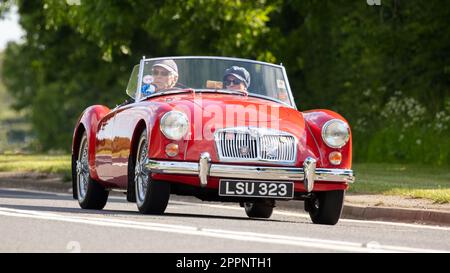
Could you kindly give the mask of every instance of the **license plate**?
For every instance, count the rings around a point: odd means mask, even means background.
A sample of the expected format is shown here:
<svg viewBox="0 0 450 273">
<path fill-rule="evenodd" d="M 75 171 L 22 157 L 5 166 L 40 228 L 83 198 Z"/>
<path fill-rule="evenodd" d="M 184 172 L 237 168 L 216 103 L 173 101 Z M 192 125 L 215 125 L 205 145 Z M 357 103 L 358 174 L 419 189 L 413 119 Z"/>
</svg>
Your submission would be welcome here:
<svg viewBox="0 0 450 273">
<path fill-rule="evenodd" d="M 229 180 L 220 180 L 219 185 L 219 195 L 222 196 L 256 197 L 273 198 L 283 198 L 292 199 L 294 196 L 294 183 L 292 182 L 259 181 L 230 180 Z"/>
</svg>

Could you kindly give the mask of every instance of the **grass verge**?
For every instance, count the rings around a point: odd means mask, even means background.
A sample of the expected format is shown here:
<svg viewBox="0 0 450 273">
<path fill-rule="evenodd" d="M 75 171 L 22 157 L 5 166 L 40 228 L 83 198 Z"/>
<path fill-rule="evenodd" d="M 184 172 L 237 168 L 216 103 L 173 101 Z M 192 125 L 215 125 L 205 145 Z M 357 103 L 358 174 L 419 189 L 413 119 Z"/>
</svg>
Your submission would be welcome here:
<svg viewBox="0 0 450 273">
<path fill-rule="evenodd" d="M 59 174 L 63 175 L 65 181 L 70 178 L 71 174 L 71 155 L 0 155 L 0 172 L 33 172 L 49 174 Z"/>
<path fill-rule="evenodd" d="M 450 169 L 447 167 L 436 167 L 408 164 L 388 164 L 362 163 L 353 165 L 356 177 L 356 182 L 350 186 L 349 192 L 356 193 L 395 195 L 406 196 L 414 198 L 424 198 L 433 200 L 436 203 L 446 203 L 450 202 Z"/>
</svg>

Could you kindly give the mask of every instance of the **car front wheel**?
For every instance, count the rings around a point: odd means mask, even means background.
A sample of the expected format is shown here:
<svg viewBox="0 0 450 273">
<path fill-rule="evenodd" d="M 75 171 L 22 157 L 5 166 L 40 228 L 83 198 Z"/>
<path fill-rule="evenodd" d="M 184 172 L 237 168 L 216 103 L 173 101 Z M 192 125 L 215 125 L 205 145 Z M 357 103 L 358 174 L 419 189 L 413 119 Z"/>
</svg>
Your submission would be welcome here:
<svg viewBox="0 0 450 273">
<path fill-rule="evenodd" d="M 163 214 L 167 206 L 170 195 L 170 184 L 166 182 L 162 181 L 153 180 L 150 173 L 146 170 L 145 166 L 148 155 L 148 146 L 147 133 L 145 130 L 140 137 L 136 156 L 134 180 L 137 206 L 140 212 L 144 214 Z"/>
<path fill-rule="evenodd" d="M 316 224 L 335 225 L 338 221 L 341 215 L 344 199 L 345 194 L 344 190 L 337 190 L 335 191 L 331 191 L 317 192 L 313 198 L 305 201 L 305 210 L 309 212 L 312 222 Z"/>
<path fill-rule="evenodd" d="M 85 131 L 80 142 L 77 160 L 76 160 L 75 164 L 76 168 L 76 183 L 77 197 L 80 207 L 84 209 L 94 209 L 99 210 L 103 209 L 107 202 L 109 192 L 101 185 L 96 181 L 92 179 L 89 172 L 88 155 L 88 139 Z"/>
</svg>

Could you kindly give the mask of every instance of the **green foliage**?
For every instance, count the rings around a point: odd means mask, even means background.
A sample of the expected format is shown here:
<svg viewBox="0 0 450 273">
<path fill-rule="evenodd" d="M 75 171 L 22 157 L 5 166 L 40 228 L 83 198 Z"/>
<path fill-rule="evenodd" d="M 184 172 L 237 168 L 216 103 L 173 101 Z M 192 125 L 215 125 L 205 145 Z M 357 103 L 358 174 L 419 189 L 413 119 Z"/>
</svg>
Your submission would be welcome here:
<svg viewBox="0 0 450 273">
<path fill-rule="evenodd" d="M 270 4 L 263 0 L 256 1 L 220 0 L 207 1 L 199 0 L 177 1 L 179 0 L 157 1 L 131 0 L 121 1 L 100 0 L 96 1 L 83 1 L 80 6 L 70 6 L 59 0 L 44 0 L 45 13 L 47 17 L 47 27 L 57 29 L 65 25 L 69 25 L 88 40 L 96 43 L 103 52 L 104 60 L 113 61 L 113 52 L 121 52 L 126 55 L 138 53 L 135 49 L 141 47 L 141 43 L 146 43 L 143 53 L 160 55 L 169 54 L 213 54 L 236 55 L 258 57 L 254 50 L 258 45 L 261 36 L 270 31 L 266 24 L 269 19 L 269 14 L 275 9 L 275 3 Z"/>
<path fill-rule="evenodd" d="M 11 6 L 13 3 L 13 1 L 9 1 L 7 0 L 5 1 L 1 1 L 0 4 L 0 19 L 3 19 L 3 15 L 10 10 Z"/>
<path fill-rule="evenodd" d="M 12 96 L 7 91 L 3 83 L 2 74 L 4 53 L 0 51 L 0 153 L 24 150 L 28 148 L 32 140 L 31 128 L 30 123 L 25 120 L 24 113 L 15 111 L 10 107 L 13 101 Z"/>
<path fill-rule="evenodd" d="M 42 149 L 69 149 L 73 126 L 78 116 L 86 106 L 94 104 L 115 105 L 125 98 L 124 90 L 131 68 L 141 56 L 206 55 L 226 55 L 282 63 L 286 66 L 291 86 L 300 109 L 328 108 L 339 112 L 351 122 L 354 139 L 354 153 L 356 161 L 405 162 L 417 162 L 439 165 L 449 165 L 450 111 L 450 34 L 450 3 L 443 0 L 428 2 L 422 1 L 384 0 L 381 6 L 368 6 L 366 1 L 268 0 L 249 1 L 235 0 L 174 0 L 160 1 L 126 0 L 119 1 L 101 0 L 94 1 L 80 0 L 81 5 L 69 5 L 67 1 L 55 0 L 9 0 L 0 9 L 0 15 L 13 1 L 18 4 L 22 27 L 27 31 L 26 44 L 9 44 L 5 54 L 4 80 L 9 92 L 15 99 L 15 109 L 27 109 Z"/>
<path fill-rule="evenodd" d="M 429 130 L 420 127 L 418 128 L 413 128 L 399 134 L 398 130 L 392 129 L 384 129 L 372 135 L 369 141 L 366 161 L 371 162 L 421 162 L 433 165 L 449 165 L 450 155 L 450 143 L 447 136 L 443 135 L 437 135 L 429 134 Z"/>
<path fill-rule="evenodd" d="M 342 114 L 351 123 L 354 137 L 354 155 L 356 161 L 385 162 L 409 161 L 440 165 L 450 163 L 448 140 L 450 136 L 450 110 L 447 106 L 450 100 L 450 79 L 449 75 L 450 51 L 450 25 L 448 21 L 450 14 L 449 2 L 436 0 L 432 2 L 391 0 L 382 2 L 380 7 L 368 6 L 365 1 L 284 1 L 279 18 L 273 18 L 274 29 L 278 31 L 279 47 L 274 55 L 286 65 L 295 96 L 302 109 L 309 108 L 330 108 Z M 398 140 L 402 134 L 404 139 L 400 144 Z M 422 145 L 415 144 L 417 140 L 422 140 Z M 296 18 L 292 20 L 283 20 L 283 18 Z"/>
</svg>

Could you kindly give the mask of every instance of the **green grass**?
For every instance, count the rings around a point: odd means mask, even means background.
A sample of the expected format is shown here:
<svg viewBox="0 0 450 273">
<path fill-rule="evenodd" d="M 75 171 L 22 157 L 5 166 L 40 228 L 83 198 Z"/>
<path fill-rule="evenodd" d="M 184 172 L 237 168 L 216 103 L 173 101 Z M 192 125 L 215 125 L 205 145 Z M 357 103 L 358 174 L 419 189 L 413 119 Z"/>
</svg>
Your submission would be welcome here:
<svg viewBox="0 0 450 273">
<path fill-rule="evenodd" d="M 434 167 L 406 164 L 380 164 L 369 163 L 365 164 L 354 164 L 354 168 L 356 176 L 356 182 L 350 186 L 349 192 L 358 193 L 396 195 L 430 199 L 437 203 L 446 203 L 450 202 L 450 168 L 446 167 Z M 0 155 L 0 172 L 10 172 L 14 171 L 27 172 L 34 172 L 56 174 L 62 174 L 66 179 L 70 178 L 70 155 Z"/>
<path fill-rule="evenodd" d="M 433 200 L 436 203 L 450 203 L 450 168 L 445 166 L 443 167 L 435 167 L 407 164 L 381 164 L 368 163 L 364 164 L 353 164 L 356 177 L 356 182 L 350 186 L 349 192 L 358 193 L 365 193 L 406 196 L 416 198 L 424 198 Z"/>
<path fill-rule="evenodd" d="M 50 174 L 61 174 L 65 176 L 70 176 L 71 168 L 70 155 L 0 155 L 0 172 L 34 172 Z"/>
</svg>

